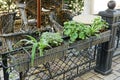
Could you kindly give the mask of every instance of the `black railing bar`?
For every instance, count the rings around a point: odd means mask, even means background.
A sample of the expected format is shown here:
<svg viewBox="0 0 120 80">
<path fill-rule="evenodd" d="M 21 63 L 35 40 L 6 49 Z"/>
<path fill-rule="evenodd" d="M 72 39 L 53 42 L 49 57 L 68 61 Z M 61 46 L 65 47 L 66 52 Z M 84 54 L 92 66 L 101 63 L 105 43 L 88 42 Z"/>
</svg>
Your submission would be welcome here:
<svg viewBox="0 0 120 80">
<path fill-rule="evenodd" d="M 88 39 L 88 42 L 86 42 L 79 44 L 73 45 L 75 46 L 70 45 L 68 49 L 70 49 L 74 48 L 78 46 L 81 46 L 85 44 L 90 42 Z M 102 38 L 110 37 L 108 36 L 109 35 L 105 36 Z M 93 41 L 94 41 L 94 40 L 93 39 Z M 106 40 L 106 42 L 107 42 L 107 41 Z M 100 42 L 100 44 L 101 44 L 101 43 Z M 96 45 L 97 45 L 97 44 L 96 43 Z M 90 46 L 89 45 L 89 47 L 90 47 Z"/>
<path fill-rule="evenodd" d="M 7 68 L 9 68 L 21 65 L 26 63 L 30 64 L 27 62 L 31 62 L 29 61 L 25 61 L 12 65 L 10 65 L 7 67 L 3 65 L 5 64 L 1 63 L 2 65 L 2 67 Z"/>
<path fill-rule="evenodd" d="M 31 48 L 31 46 L 26 46 L 28 47 L 24 47 L 18 48 L 14 50 L 2 53 L 0 53 L 0 55 L 3 55 L 12 54 L 10 55 L 15 54 L 14 52 L 22 50 L 25 50 L 22 48 Z"/>
</svg>

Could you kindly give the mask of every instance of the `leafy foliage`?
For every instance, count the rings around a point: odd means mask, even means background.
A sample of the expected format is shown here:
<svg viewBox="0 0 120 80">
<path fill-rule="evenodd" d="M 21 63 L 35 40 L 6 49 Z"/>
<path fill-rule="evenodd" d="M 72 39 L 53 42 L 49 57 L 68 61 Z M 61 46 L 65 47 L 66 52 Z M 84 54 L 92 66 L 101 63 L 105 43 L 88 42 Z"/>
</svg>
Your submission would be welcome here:
<svg viewBox="0 0 120 80">
<path fill-rule="evenodd" d="M 84 30 L 85 28 L 84 27 L 85 25 L 84 24 L 80 24 L 76 22 L 72 21 L 68 21 L 70 22 L 65 22 L 64 25 L 64 33 L 65 35 L 70 37 L 70 41 L 73 42 L 78 38 L 85 39 L 86 38 L 85 35 Z"/>
<path fill-rule="evenodd" d="M 64 33 L 65 35 L 70 37 L 70 42 L 73 42 L 77 39 L 85 39 L 91 36 L 97 35 L 100 31 L 100 30 L 108 28 L 108 24 L 103 20 L 99 17 L 97 18 L 95 18 L 93 22 L 94 23 L 90 25 L 86 25 L 82 23 L 78 23 L 73 21 L 69 21 L 64 23 Z"/>
<path fill-rule="evenodd" d="M 99 30 L 105 29 L 108 28 L 108 23 L 104 20 L 99 17 L 97 18 L 95 18 L 93 24 L 91 26 Z"/>
<path fill-rule="evenodd" d="M 38 47 L 40 52 L 40 56 L 44 55 L 43 54 L 43 50 L 48 47 L 52 48 L 52 46 L 57 46 L 62 45 L 60 44 L 64 41 L 63 40 L 59 33 L 45 32 L 41 35 L 39 43 L 39 47 Z"/>
<path fill-rule="evenodd" d="M 64 0 L 65 3 L 68 4 L 69 8 L 76 14 L 80 14 L 83 9 L 84 5 L 84 0 Z"/>
<path fill-rule="evenodd" d="M 25 42 L 25 45 L 31 44 L 32 46 L 32 52 L 31 57 L 32 61 L 31 59 L 32 66 L 33 65 L 35 56 L 37 54 L 35 54 L 37 49 L 38 51 L 39 49 L 40 56 L 41 56 L 45 55 L 43 53 L 44 49 L 48 47 L 51 48 L 53 47 L 51 46 L 57 46 L 62 45 L 60 44 L 64 41 L 63 40 L 59 33 L 58 33 L 44 32 L 41 36 L 39 40 L 37 41 L 38 40 L 33 37 L 28 35 L 27 36 L 28 39 L 23 39 L 18 42 L 18 43 Z"/>
<path fill-rule="evenodd" d="M 7 11 L 9 12 L 12 8 L 13 11 L 16 7 L 14 3 L 14 0 L 0 0 L 0 10 Z"/>
<path fill-rule="evenodd" d="M 40 40 L 41 43 L 45 41 L 49 44 L 53 46 L 56 46 L 61 45 L 62 41 L 63 43 L 63 40 L 59 33 L 46 32 L 42 34 Z"/>
</svg>

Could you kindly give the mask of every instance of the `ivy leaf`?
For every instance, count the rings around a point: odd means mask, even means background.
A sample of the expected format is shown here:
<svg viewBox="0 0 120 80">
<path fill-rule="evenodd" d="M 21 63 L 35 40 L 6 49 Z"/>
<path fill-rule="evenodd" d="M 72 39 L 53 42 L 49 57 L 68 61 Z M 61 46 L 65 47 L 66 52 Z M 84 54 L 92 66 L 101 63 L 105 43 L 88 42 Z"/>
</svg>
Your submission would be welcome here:
<svg viewBox="0 0 120 80">
<path fill-rule="evenodd" d="M 80 32 L 79 35 L 80 40 L 81 39 L 85 39 L 86 37 L 84 32 Z"/>
<path fill-rule="evenodd" d="M 73 42 L 77 39 L 78 35 L 77 33 L 72 33 L 74 34 L 71 34 L 70 40 Z"/>
<path fill-rule="evenodd" d="M 68 29 L 64 31 L 64 34 L 68 36 L 71 32 L 71 31 L 72 30 Z"/>
</svg>

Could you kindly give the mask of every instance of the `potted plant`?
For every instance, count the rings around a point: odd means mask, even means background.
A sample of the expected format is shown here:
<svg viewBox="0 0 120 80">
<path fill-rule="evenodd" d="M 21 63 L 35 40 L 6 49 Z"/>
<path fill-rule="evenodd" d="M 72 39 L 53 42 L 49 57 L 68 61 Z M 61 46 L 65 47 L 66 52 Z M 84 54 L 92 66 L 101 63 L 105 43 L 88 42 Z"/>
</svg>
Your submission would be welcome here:
<svg viewBox="0 0 120 80">
<path fill-rule="evenodd" d="M 70 41 L 68 42 L 72 43 L 71 46 L 74 46 L 79 45 L 77 46 L 79 50 L 82 49 L 83 49 L 90 46 L 90 44 L 94 45 L 98 44 L 107 40 L 109 40 L 110 35 L 110 31 L 105 32 L 101 33 L 101 31 L 108 29 L 108 25 L 105 21 L 100 18 L 96 18 L 93 22 L 94 23 L 90 25 L 86 25 L 82 23 L 78 23 L 73 21 L 69 21 L 64 23 L 64 35 L 69 37 Z M 95 44 L 92 44 L 93 43 Z"/>
<path fill-rule="evenodd" d="M 19 65 L 15 68 L 19 71 L 23 70 L 23 66 L 26 65 L 25 66 L 28 67 L 28 68 L 25 68 L 24 69 L 28 69 L 29 68 L 30 67 L 39 66 L 37 65 L 43 64 L 47 62 L 49 62 L 64 56 L 68 48 L 68 45 L 66 44 L 64 44 L 63 40 L 60 34 L 59 33 L 45 32 L 40 36 L 40 39 L 37 39 L 29 35 L 28 34 L 26 38 L 19 41 L 19 43 L 18 41 L 16 45 L 20 44 L 19 45 L 23 44 L 22 45 L 24 44 L 24 46 L 28 46 L 28 45 L 30 46 L 28 50 L 28 48 L 24 50 L 26 50 L 26 51 L 22 51 L 24 52 L 28 51 L 27 52 L 27 54 L 31 56 L 28 57 L 25 56 L 27 56 L 26 53 L 24 53 L 24 56 L 22 55 L 21 59 L 20 56 L 17 57 L 16 60 L 13 60 L 12 65 L 14 65 L 18 64 Z M 27 63 L 20 63 L 22 62 L 26 62 L 30 63 L 29 64 L 28 63 L 29 67 L 25 64 Z M 17 53 L 19 52 L 15 53 L 19 55 L 22 54 L 23 53 Z M 13 59 L 12 57 L 11 61 Z M 21 66 L 22 69 L 20 69 Z M 27 60 L 27 61 L 26 60 L 26 59 L 27 57 Z M 25 57 L 26 57 L 25 59 L 24 57 Z M 23 60 L 25 61 L 22 61 Z"/>
</svg>

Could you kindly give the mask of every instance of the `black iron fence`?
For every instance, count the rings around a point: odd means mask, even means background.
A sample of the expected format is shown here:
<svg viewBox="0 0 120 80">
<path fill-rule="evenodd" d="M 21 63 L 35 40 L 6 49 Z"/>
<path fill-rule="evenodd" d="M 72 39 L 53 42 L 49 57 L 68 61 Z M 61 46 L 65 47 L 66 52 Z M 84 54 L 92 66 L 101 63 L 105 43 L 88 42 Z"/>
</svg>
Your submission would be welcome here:
<svg viewBox="0 0 120 80">
<path fill-rule="evenodd" d="M 46 51 L 44 56 L 40 57 L 39 56 L 39 55 L 36 56 L 34 62 L 34 66 L 31 66 L 31 59 L 30 52 L 31 46 L 27 47 L 25 47 L 4 53 L 1 53 L 2 57 L 2 63 L 3 71 L 5 76 L 4 77 L 5 80 L 11 79 L 11 80 L 15 78 L 19 78 L 22 80 L 33 80 L 37 79 L 44 80 L 51 80 L 49 79 L 58 80 L 72 80 L 72 79 L 85 73 L 86 72 L 90 71 L 92 68 L 93 70 L 96 65 L 97 52 L 101 51 L 101 47 L 100 44 L 110 40 L 110 34 L 111 30 L 109 30 L 102 33 L 100 33 L 99 37 L 94 36 L 88 39 L 84 40 L 79 40 L 73 43 L 69 44 L 67 44 L 67 43 L 56 48 L 51 49 Z M 10 77 L 12 76 L 11 74 L 17 75 L 14 77 Z"/>
<path fill-rule="evenodd" d="M 12 80 L 16 78 L 16 77 L 25 80 L 34 80 L 38 79 L 43 80 L 51 80 L 49 79 L 58 80 L 71 80 L 75 77 L 79 75 L 81 75 L 86 72 L 87 72 L 95 67 L 96 56 L 97 50 L 101 47 L 98 47 L 98 45 L 91 46 L 91 48 L 87 48 L 80 51 L 76 50 L 78 49 L 77 44 L 76 46 L 69 48 L 71 49 L 66 49 L 67 51 L 64 56 L 62 56 L 56 59 L 54 59 L 51 61 L 47 61 L 47 62 L 43 60 L 43 64 L 39 64 L 38 66 L 30 67 L 29 68 L 30 62 L 29 58 L 25 58 L 25 59 L 29 59 L 25 61 L 21 61 L 24 59 L 23 57 L 19 57 L 19 58 L 21 62 L 15 63 L 14 61 L 14 65 L 10 63 L 14 60 L 17 61 L 17 57 L 14 55 L 13 57 L 13 54 L 21 53 L 25 53 L 23 51 L 23 49 L 21 49 L 7 53 L 4 53 L 2 59 L 3 64 L 2 62 L 3 69 L 5 73 L 3 74 L 5 75 L 4 79 L 7 79 L 8 76 L 10 80 Z M 12 76 L 11 73 L 17 76 L 15 76 L 11 77 Z M 16 71 L 17 73 L 17 75 L 16 75 Z M 40 59 L 42 59 L 41 57 Z M 6 60 L 7 58 L 7 62 Z"/>
<path fill-rule="evenodd" d="M 120 50 L 119 52 L 120 48 L 120 15 L 118 18 L 118 21 L 117 21 L 119 25 L 118 24 L 117 30 L 115 43 L 115 50 L 116 50 L 114 54 L 114 56 L 120 55 Z M 119 8 L 117 11 L 120 13 L 120 12 Z"/>
</svg>

